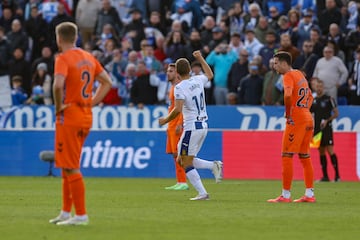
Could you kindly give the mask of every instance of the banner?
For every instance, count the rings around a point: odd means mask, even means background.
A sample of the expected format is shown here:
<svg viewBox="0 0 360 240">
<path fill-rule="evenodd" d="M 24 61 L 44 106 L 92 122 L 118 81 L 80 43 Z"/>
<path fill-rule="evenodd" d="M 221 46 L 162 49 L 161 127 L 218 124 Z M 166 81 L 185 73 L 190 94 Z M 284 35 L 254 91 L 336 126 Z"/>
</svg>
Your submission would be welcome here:
<svg viewBox="0 0 360 240">
<path fill-rule="evenodd" d="M 257 130 L 264 131 L 283 130 L 285 126 L 284 113 L 284 107 L 270 106 L 208 106 L 209 121 L 208 121 L 210 129 L 223 130 L 221 129 L 236 130 Z M 103 107 L 97 107 L 93 108 L 93 130 L 159 130 L 167 128 L 158 126 L 158 118 L 166 115 L 168 110 L 166 106 L 149 106 L 142 109 L 138 109 L 134 107 L 116 106 L 107 106 Z M 34 129 L 41 130 L 53 130 L 55 118 L 53 107 L 45 106 L 23 106 L 16 109 L 8 110 L 0 112 L 0 120 L 3 124 L 3 128 L 10 130 Z M 356 106 L 339 106 L 339 117 L 333 121 L 333 126 L 335 131 L 354 132 L 360 132 L 360 107 Z"/>
</svg>

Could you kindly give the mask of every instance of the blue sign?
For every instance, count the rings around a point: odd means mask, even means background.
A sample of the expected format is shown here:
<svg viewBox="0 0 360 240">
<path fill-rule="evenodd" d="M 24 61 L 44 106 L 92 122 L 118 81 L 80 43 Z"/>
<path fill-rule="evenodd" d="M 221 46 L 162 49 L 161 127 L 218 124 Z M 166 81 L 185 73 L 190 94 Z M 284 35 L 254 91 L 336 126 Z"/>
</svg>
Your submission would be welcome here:
<svg viewBox="0 0 360 240">
<path fill-rule="evenodd" d="M 284 111 L 284 106 L 240 106 L 208 106 L 209 124 L 210 128 L 215 129 L 259 130 L 281 130 L 285 128 Z M 93 108 L 93 130 L 159 130 L 163 129 L 158 124 L 158 118 L 167 114 L 168 110 L 166 106 L 150 106 L 143 109 L 138 109 L 134 107 L 116 106 L 107 106 L 103 107 L 97 107 Z M 15 130 L 24 129 L 31 130 L 36 129 L 49 130 L 53 130 L 55 118 L 53 108 L 48 106 L 22 106 L 0 111 L 0 127 L 9 130 Z M 356 106 L 339 106 L 339 110 L 340 116 L 332 122 L 335 131 L 353 131 L 360 132 L 360 107 Z"/>
<path fill-rule="evenodd" d="M 175 177 L 174 161 L 171 155 L 165 153 L 166 139 L 166 135 L 165 131 L 91 131 L 83 147 L 81 161 L 81 168 L 84 176 L 116 177 L 150 177 L 173 178 Z M 40 176 L 48 174 L 49 164 L 41 161 L 39 158 L 39 153 L 44 150 L 54 150 L 54 131 L 14 131 L 4 130 L 0 132 L 0 175 L 15 176 Z M 221 160 L 222 154 L 222 132 L 209 132 L 201 151 L 198 156 L 203 159 L 214 160 Z M 212 177 L 211 171 L 200 170 L 200 175 L 205 178 Z M 54 170 L 55 175 L 60 175 L 59 169 Z"/>
</svg>

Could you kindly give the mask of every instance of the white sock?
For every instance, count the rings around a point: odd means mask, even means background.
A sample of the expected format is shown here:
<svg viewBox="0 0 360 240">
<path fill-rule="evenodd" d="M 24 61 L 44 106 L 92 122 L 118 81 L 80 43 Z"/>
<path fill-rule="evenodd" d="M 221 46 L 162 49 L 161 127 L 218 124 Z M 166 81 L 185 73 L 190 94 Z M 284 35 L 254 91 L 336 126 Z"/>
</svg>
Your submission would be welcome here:
<svg viewBox="0 0 360 240">
<path fill-rule="evenodd" d="M 283 189 L 282 192 L 282 196 L 285 198 L 289 199 L 291 197 L 291 193 L 290 190 L 287 190 Z"/>
<path fill-rule="evenodd" d="M 187 172 L 186 171 L 186 175 L 190 182 L 198 192 L 200 195 L 207 194 L 207 193 L 202 183 L 200 176 L 195 168 L 191 170 Z"/>
<path fill-rule="evenodd" d="M 313 197 L 314 195 L 314 189 L 312 188 L 306 188 L 305 192 L 305 196 L 308 197 Z"/>
<path fill-rule="evenodd" d="M 68 212 L 61 210 L 60 214 L 65 217 L 69 217 L 70 216 L 70 212 Z"/>
<path fill-rule="evenodd" d="M 214 166 L 214 162 L 212 161 L 204 160 L 197 157 L 196 156 L 193 160 L 193 164 L 196 169 L 208 169 L 212 170 L 213 166 Z"/>
<path fill-rule="evenodd" d="M 76 218 L 80 220 L 87 220 L 88 218 L 87 214 L 83 215 L 75 215 Z"/>
</svg>

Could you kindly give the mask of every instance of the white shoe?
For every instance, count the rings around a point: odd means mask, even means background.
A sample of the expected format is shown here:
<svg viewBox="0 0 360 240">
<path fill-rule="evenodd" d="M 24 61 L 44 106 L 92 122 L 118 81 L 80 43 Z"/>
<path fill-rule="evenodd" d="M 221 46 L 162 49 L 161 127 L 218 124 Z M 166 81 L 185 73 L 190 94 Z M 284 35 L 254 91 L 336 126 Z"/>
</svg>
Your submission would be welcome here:
<svg viewBox="0 0 360 240">
<path fill-rule="evenodd" d="M 191 198 L 189 199 L 193 201 L 196 200 L 209 200 L 210 199 L 209 194 L 200 194 L 196 196 L 197 197 Z"/>
<path fill-rule="evenodd" d="M 212 172 L 215 178 L 216 183 L 220 183 L 222 179 L 223 173 L 223 163 L 220 161 L 214 161 L 214 163 L 213 167 Z"/>
<path fill-rule="evenodd" d="M 57 222 L 56 224 L 59 225 L 88 225 L 89 223 L 89 219 L 87 215 L 83 215 L 85 216 L 75 216 L 64 221 Z"/>
<path fill-rule="evenodd" d="M 61 211 L 59 215 L 55 218 L 49 220 L 49 223 L 56 224 L 59 222 L 67 220 L 71 218 L 71 214 L 66 212 Z"/>
</svg>

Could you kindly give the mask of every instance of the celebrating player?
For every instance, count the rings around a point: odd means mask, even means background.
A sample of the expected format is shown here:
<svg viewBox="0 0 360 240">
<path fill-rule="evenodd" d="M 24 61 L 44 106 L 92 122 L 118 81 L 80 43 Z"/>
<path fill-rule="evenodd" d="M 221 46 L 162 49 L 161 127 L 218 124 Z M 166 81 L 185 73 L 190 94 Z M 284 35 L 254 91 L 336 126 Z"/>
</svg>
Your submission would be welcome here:
<svg viewBox="0 0 360 240">
<path fill-rule="evenodd" d="M 183 113 L 183 123 L 184 130 L 178 144 L 178 160 L 183 167 L 190 182 L 198 192 L 198 195 L 190 200 L 208 200 L 209 196 L 202 183 L 200 176 L 195 168 L 197 163 L 201 167 L 208 168 L 208 161 L 198 159 L 196 163 L 195 163 L 194 159 L 201 147 L 207 134 L 207 130 L 208 126 L 207 122 L 208 118 L 206 110 L 206 107 L 204 91 L 204 85 L 208 80 L 213 78 L 213 74 L 212 71 L 199 51 L 195 51 L 193 55 L 201 64 L 204 71 L 205 75 L 190 76 L 190 65 L 187 59 L 181 58 L 176 61 L 176 70 L 180 77 L 181 81 L 180 83 L 176 85 L 174 92 L 175 96 L 175 108 L 164 118 L 159 118 L 159 124 L 163 125 L 173 120 L 178 114 Z M 210 162 L 217 183 L 222 177 L 222 163 L 219 161 Z"/>
</svg>

